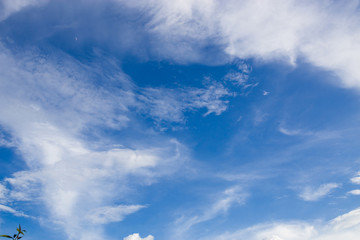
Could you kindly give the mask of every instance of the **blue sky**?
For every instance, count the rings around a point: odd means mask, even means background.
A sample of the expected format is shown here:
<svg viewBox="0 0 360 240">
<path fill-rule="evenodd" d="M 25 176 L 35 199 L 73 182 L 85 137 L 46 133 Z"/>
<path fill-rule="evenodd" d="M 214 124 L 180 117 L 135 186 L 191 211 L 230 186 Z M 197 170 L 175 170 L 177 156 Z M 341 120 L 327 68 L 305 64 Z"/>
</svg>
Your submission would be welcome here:
<svg viewBox="0 0 360 240">
<path fill-rule="evenodd" d="M 108 238 L 123 240 L 181 240 L 185 239 L 230 240 L 313 240 L 358 239 L 360 232 L 360 140 L 360 66 L 360 1 L 228 0 L 182 0 L 177 1 L 151 0 L 126 1 L 120 0 L 57 1 L 41 0 L 1 0 L 0 8 L 0 234 L 10 234 L 19 223 L 27 230 L 26 239 L 93 240 Z"/>
</svg>

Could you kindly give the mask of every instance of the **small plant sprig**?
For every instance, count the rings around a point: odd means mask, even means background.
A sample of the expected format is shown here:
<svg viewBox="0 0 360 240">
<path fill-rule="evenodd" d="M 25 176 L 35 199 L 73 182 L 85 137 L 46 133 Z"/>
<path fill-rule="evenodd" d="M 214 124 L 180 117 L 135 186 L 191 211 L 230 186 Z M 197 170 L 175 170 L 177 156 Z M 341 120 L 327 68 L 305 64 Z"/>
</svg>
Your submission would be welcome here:
<svg viewBox="0 0 360 240">
<path fill-rule="evenodd" d="M 13 237 L 12 237 L 8 235 L 0 235 L 0 237 L 2 237 L 9 238 L 13 240 L 17 240 L 21 239 L 24 235 L 24 232 L 26 232 L 26 230 L 22 230 L 21 227 L 21 225 L 19 225 L 19 227 L 17 229 L 17 234 L 14 234 Z"/>
</svg>

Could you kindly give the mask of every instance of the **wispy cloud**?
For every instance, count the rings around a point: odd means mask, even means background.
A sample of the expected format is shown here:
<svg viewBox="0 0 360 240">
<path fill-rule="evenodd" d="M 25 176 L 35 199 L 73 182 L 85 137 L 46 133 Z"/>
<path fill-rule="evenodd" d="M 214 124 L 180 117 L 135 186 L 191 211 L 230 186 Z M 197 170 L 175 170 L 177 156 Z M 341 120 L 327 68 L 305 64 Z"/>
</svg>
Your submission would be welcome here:
<svg viewBox="0 0 360 240">
<path fill-rule="evenodd" d="M 279 127 L 279 131 L 284 134 L 290 136 L 298 135 L 302 133 L 301 132 L 300 130 L 291 130 L 281 127 Z"/>
<path fill-rule="evenodd" d="M 180 238 L 184 236 L 190 228 L 197 224 L 208 221 L 222 214 L 226 214 L 229 209 L 235 205 L 239 205 L 244 204 L 249 194 L 245 192 L 239 187 L 234 185 L 234 187 L 226 189 L 219 198 L 215 200 L 212 204 L 205 209 L 202 210 L 202 213 L 186 217 L 187 216 L 183 216 L 176 221 L 175 228 L 176 235 Z"/>
<path fill-rule="evenodd" d="M 316 134 L 305 130 L 299 129 L 292 129 L 286 128 L 282 126 L 280 126 L 278 130 L 280 130 L 278 131 L 285 135 L 292 136 L 299 136 L 297 135 L 304 136 L 310 136 Z"/>
<path fill-rule="evenodd" d="M 0 204 L 0 211 L 7 212 L 19 217 L 32 218 L 34 218 L 20 211 L 18 211 L 8 206 L 7 206 Z"/>
<path fill-rule="evenodd" d="M 251 181 L 262 180 L 267 178 L 270 177 L 263 173 L 253 172 L 249 172 L 251 173 L 243 173 L 237 174 L 227 173 L 223 173 L 218 175 L 219 177 L 224 179 L 228 181 L 247 182 Z"/>
<path fill-rule="evenodd" d="M 243 92 L 247 91 L 251 91 L 250 90 L 258 85 L 258 82 L 251 81 L 250 75 L 252 71 L 252 69 L 250 65 L 244 61 L 238 61 L 236 64 L 237 68 L 236 70 L 232 70 L 224 76 L 224 81 L 229 82 L 235 86 L 240 87 Z"/>
<path fill-rule="evenodd" d="M 336 183 L 326 183 L 328 184 L 324 184 L 317 188 L 310 187 L 306 187 L 303 191 L 299 196 L 304 200 L 307 201 L 316 201 L 332 192 L 335 189 L 340 187 L 342 185 L 340 185 Z"/>
<path fill-rule="evenodd" d="M 126 216 L 135 212 L 145 207 L 146 206 L 140 205 L 120 205 L 116 206 L 107 206 L 98 208 L 90 211 L 85 217 L 86 219 L 95 224 L 106 224 L 106 223 L 122 221 L 125 217 Z"/>
<path fill-rule="evenodd" d="M 202 109 L 207 109 L 203 116 L 206 116 L 212 113 L 219 115 L 226 110 L 228 101 L 225 99 L 233 94 L 221 84 L 214 81 L 203 88 L 187 88 L 179 89 L 153 88 L 149 88 L 143 89 L 139 98 L 143 104 L 141 110 L 155 119 L 159 121 L 175 122 L 180 123 L 184 121 L 184 112 Z"/>
</svg>

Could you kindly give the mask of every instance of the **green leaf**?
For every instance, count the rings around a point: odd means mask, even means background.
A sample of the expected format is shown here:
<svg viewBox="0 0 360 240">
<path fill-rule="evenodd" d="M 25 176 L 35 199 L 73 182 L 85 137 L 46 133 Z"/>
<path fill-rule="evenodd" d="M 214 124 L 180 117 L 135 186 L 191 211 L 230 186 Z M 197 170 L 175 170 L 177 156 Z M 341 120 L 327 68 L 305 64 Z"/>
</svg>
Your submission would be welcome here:
<svg viewBox="0 0 360 240">
<path fill-rule="evenodd" d="M 7 235 L 0 235 L 0 237 L 13 238 L 11 236 Z"/>
</svg>

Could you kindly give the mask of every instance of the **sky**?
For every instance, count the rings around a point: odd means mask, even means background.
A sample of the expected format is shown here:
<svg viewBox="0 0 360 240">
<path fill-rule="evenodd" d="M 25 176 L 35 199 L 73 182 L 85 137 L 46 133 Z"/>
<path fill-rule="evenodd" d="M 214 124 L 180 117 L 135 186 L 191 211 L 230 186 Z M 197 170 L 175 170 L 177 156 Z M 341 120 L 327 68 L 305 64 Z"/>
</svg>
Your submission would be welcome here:
<svg viewBox="0 0 360 240">
<path fill-rule="evenodd" d="M 322 0 L 317 1 L 275 0 L 138 0 L 134 1 L 114 0 L 0 0 L 0 234 L 12 234 L 20 223 L 26 231 L 24 239 L 83 240 L 117 239 L 122 240 L 321 240 L 358 239 L 360 229 L 360 0 Z"/>
</svg>

